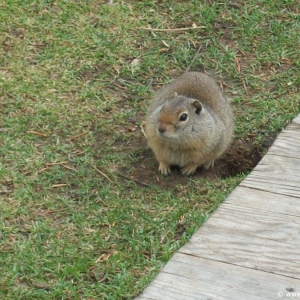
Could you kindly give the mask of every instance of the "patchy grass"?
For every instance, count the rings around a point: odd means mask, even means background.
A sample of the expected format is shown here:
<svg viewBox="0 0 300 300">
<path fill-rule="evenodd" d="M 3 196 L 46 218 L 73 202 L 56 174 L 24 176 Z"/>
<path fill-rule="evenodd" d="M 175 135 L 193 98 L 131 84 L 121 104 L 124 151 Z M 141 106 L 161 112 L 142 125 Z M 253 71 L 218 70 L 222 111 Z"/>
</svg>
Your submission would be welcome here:
<svg viewBox="0 0 300 300">
<path fill-rule="evenodd" d="M 299 7 L 297 1 L 241 1 L 233 2 L 199 1 L 27 1 L 10 0 L 0 4 L 0 39 L 1 43 L 0 74 L 1 90 L 0 99 L 0 199 L 1 203 L 0 260 L 0 296 L 4 299 L 130 299 L 137 295 L 178 248 L 186 242 L 193 233 L 256 163 L 276 135 L 299 111 L 299 40 Z M 157 165 L 139 128 L 142 122 L 153 91 L 184 71 L 190 63 L 199 46 L 203 46 L 191 70 L 207 71 L 218 80 L 231 100 L 236 118 L 235 139 L 232 148 L 213 172 L 199 172 L 189 179 L 174 174 L 166 179 L 157 174 Z M 172 30 L 148 30 L 147 27 Z"/>
</svg>

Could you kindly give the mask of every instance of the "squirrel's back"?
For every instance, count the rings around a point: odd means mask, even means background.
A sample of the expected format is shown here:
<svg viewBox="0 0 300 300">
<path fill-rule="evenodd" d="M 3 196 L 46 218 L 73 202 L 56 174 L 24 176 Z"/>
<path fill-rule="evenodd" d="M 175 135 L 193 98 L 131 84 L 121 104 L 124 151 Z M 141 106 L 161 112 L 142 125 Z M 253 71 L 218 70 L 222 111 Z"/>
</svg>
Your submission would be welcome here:
<svg viewBox="0 0 300 300">
<path fill-rule="evenodd" d="M 205 104 L 213 110 L 217 111 L 220 106 L 220 102 L 227 102 L 222 93 L 219 87 L 215 81 L 209 76 L 203 73 L 197 72 L 186 72 L 180 76 L 175 79 L 158 92 L 153 101 L 152 109 L 154 109 L 163 103 L 169 98 L 173 96 L 175 92 L 179 95 L 184 95 L 187 97 L 196 99 L 200 100 L 204 104 Z"/>
</svg>

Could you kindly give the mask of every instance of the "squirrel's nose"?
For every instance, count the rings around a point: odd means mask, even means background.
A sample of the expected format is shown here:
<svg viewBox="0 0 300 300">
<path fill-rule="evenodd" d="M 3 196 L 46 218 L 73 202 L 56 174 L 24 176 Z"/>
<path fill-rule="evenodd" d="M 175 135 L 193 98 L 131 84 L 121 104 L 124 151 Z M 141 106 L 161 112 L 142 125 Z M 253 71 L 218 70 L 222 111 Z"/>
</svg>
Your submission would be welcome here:
<svg viewBox="0 0 300 300">
<path fill-rule="evenodd" d="M 160 128 L 159 126 L 158 131 L 161 133 L 163 133 L 167 130 L 164 128 Z"/>
</svg>

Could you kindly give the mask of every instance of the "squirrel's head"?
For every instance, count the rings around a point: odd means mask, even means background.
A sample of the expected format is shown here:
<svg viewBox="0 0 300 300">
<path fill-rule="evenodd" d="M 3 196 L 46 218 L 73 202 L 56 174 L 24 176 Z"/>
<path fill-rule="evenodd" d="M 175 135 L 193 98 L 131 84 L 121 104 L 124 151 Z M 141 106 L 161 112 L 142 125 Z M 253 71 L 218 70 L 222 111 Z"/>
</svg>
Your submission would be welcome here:
<svg viewBox="0 0 300 300">
<path fill-rule="evenodd" d="M 195 99 L 189 98 L 185 96 L 178 95 L 175 93 L 174 97 L 166 102 L 158 108 L 157 127 L 157 133 L 161 138 L 166 139 L 177 141 L 181 142 L 184 138 L 183 135 L 189 135 L 189 132 L 195 130 L 193 125 L 199 123 L 199 118 L 201 118 L 202 110 L 202 105 L 200 101 Z"/>
</svg>

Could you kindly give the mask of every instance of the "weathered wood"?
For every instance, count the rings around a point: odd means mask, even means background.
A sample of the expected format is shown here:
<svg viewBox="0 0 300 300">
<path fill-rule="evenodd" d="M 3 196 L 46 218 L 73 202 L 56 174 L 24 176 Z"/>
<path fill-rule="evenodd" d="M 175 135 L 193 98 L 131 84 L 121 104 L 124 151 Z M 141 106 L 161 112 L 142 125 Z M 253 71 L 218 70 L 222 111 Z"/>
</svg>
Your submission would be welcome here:
<svg viewBox="0 0 300 300">
<path fill-rule="evenodd" d="M 300 299 L 300 114 L 279 136 L 261 162 L 231 194 L 218 209 L 198 231 L 193 235 L 189 242 L 178 251 L 171 260 L 162 270 L 157 277 L 137 299 L 142 300 L 225 299 Z"/>
<path fill-rule="evenodd" d="M 237 235 L 236 231 L 244 234 L 266 239 L 266 245 L 269 240 L 279 241 L 281 243 L 293 245 L 299 245 L 300 235 L 300 217 L 274 213 L 261 212 L 254 208 L 249 208 L 245 209 L 244 207 L 233 205 L 227 205 L 223 204 L 218 210 L 209 220 L 204 228 L 207 233 L 211 230 L 217 230 L 217 228 L 227 229 L 229 236 L 231 233 L 235 236 Z M 204 234 L 200 229 L 199 233 Z"/>
<path fill-rule="evenodd" d="M 280 134 L 280 139 L 277 139 L 272 146 L 268 153 L 270 156 L 270 154 L 274 155 L 288 157 L 297 158 L 299 159 L 300 136 L 300 124 L 292 124 L 289 128 Z"/>
<path fill-rule="evenodd" d="M 261 161 L 258 166 L 254 169 L 240 185 L 243 186 L 261 190 L 285 195 L 289 196 L 300 197 L 300 159 L 280 156 L 270 155 L 266 155 Z"/>
<path fill-rule="evenodd" d="M 295 123 L 300 124 L 300 114 L 291 122 Z"/>
<path fill-rule="evenodd" d="M 186 299 L 194 300 L 203 299 L 258 299 L 277 299 L 278 291 L 283 293 L 282 299 L 288 299 L 286 293 L 286 289 L 292 289 L 296 292 L 300 292 L 299 281 L 295 279 L 255 270 L 207 259 L 200 258 L 177 253 L 167 265 L 163 269 L 151 286 L 151 288 L 147 288 L 138 299 L 159 299 L 163 300 Z"/>
<path fill-rule="evenodd" d="M 285 276 L 300 279 L 300 266 L 299 243 L 286 243 L 276 240 L 262 238 L 250 233 L 246 233 L 241 230 L 211 226 L 208 221 L 207 225 L 202 227 L 182 249 L 178 252 L 199 257 L 210 259 L 254 269 L 260 270 Z M 299 241 L 299 235 L 294 238 Z"/>
<path fill-rule="evenodd" d="M 284 138 L 286 139 L 280 141 L 274 145 L 272 147 L 269 151 L 269 155 L 273 155 L 287 157 L 293 158 L 297 159 L 299 150 L 295 147 L 291 147 L 294 143 L 293 138 L 291 137 L 288 138 Z"/>
<path fill-rule="evenodd" d="M 296 158 L 282 155 L 275 155 L 274 156 L 272 147 L 269 154 L 263 157 L 261 161 L 254 169 L 246 179 L 252 175 L 253 174 L 257 175 L 255 174 L 258 172 L 263 172 L 268 173 L 271 177 L 273 173 L 282 174 L 287 174 L 291 178 L 294 176 L 300 177 L 299 171 L 300 163 L 300 157 Z M 300 143 L 299 146 L 300 148 Z"/>
<path fill-rule="evenodd" d="M 249 209 L 255 208 L 257 210 L 262 213 L 270 214 L 275 213 L 279 213 L 285 215 L 300 216 L 300 200 L 299 198 L 282 195 L 274 193 L 267 192 L 255 189 L 239 186 L 231 194 L 223 203 L 221 207 L 225 206 L 232 205 L 238 206 L 242 208 Z"/>
</svg>

